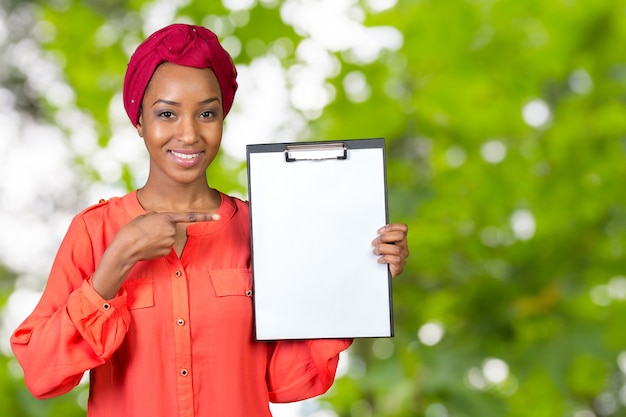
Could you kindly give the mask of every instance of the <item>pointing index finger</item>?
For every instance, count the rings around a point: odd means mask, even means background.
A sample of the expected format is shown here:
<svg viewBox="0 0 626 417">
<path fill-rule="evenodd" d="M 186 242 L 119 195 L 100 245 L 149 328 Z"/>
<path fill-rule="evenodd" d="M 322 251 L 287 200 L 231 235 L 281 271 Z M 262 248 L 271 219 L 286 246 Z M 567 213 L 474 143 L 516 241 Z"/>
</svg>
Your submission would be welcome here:
<svg viewBox="0 0 626 417">
<path fill-rule="evenodd" d="M 171 213 L 164 213 L 167 217 L 170 222 L 175 223 L 190 223 L 211 221 L 215 221 L 220 219 L 220 215 L 216 213 L 200 212 L 175 212 Z"/>
</svg>

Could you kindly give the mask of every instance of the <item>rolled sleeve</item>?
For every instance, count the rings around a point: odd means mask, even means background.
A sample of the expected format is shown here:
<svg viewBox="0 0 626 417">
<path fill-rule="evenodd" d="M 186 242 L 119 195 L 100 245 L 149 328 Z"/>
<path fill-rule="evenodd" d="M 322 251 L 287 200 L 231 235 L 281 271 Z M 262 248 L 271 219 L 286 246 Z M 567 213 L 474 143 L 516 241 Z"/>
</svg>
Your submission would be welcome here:
<svg viewBox="0 0 626 417">
<path fill-rule="evenodd" d="M 68 315 L 78 331 L 84 339 L 92 348 L 95 354 L 105 360 L 109 359 L 122 342 L 128 330 L 130 323 L 130 314 L 127 307 L 127 293 L 122 289 L 115 298 L 108 300 L 101 297 L 93 288 L 90 280 L 86 280 L 79 289 L 70 295 L 67 307 Z"/>
<path fill-rule="evenodd" d="M 278 403 L 298 401 L 320 395 L 326 392 L 333 384 L 339 359 L 339 354 L 353 344 L 351 339 L 331 340 L 324 340 L 291 341 L 277 342 L 268 366 L 268 384 L 270 401 Z"/>
</svg>

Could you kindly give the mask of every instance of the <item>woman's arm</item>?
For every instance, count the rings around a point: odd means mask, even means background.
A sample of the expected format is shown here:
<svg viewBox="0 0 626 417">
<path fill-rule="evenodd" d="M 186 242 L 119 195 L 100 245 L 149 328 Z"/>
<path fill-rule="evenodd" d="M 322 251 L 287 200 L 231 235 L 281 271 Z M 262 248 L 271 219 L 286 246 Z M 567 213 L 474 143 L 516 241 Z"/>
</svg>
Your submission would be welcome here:
<svg viewBox="0 0 626 417">
<path fill-rule="evenodd" d="M 73 221 L 59 249 L 41 299 L 33 312 L 17 329 L 11 337 L 12 348 L 23 369 L 26 384 L 33 395 L 39 398 L 48 398 L 68 392 L 79 383 L 85 371 L 102 364 L 114 353 L 122 342 L 130 324 L 130 315 L 126 306 L 126 294 L 121 294 L 111 300 L 105 300 L 91 288 L 90 278 L 94 270 L 94 259 L 93 246 L 82 218 L 77 216 Z"/>
<path fill-rule="evenodd" d="M 352 339 L 336 340 L 329 339 L 324 340 L 282 341 L 269 344 L 269 351 L 267 381 L 270 401 L 280 403 L 298 401 L 317 396 L 326 392 L 333 384 L 339 359 L 339 354 L 352 344 Z"/>
</svg>

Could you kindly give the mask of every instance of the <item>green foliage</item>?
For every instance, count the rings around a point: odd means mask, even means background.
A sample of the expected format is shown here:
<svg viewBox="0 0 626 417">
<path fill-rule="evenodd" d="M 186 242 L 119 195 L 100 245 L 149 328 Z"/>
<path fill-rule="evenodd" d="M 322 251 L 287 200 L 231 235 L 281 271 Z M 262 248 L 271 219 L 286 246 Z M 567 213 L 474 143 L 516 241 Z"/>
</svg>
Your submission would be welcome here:
<svg viewBox="0 0 626 417">
<path fill-rule="evenodd" d="M 403 46 L 397 51 L 386 50 L 372 63 L 357 63 L 347 51 L 335 53 L 341 64 L 340 72 L 329 81 L 336 91 L 335 99 L 309 127 L 309 136 L 298 139 L 386 137 L 391 220 L 409 223 L 411 255 L 404 274 L 394 281 L 396 337 L 388 341 L 358 340 L 352 348 L 348 372 L 321 401 L 342 417 L 390 416 L 467 417 L 574 416 L 578 410 L 593 410 L 597 415 L 626 416 L 622 389 L 626 380 L 617 360 L 625 345 L 622 320 L 626 313 L 625 266 L 626 208 L 621 187 L 626 174 L 626 2 L 622 0 L 399 0 L 396 6 L 380 13 L 366 13 L 365 26 L 394 26 L 403 36 Z M 123 35 L 141 37 L 143 1 L 91 1 L 60 9 L 41 3 L 41 18 L 54 24 L 58 36 L 46 46 L 63 60 L 68 81 L 76 91 L 78 105 L 95 117 L 104 146 L 108 137 L 108 104 L 120 89 L 127 58 L 124 52 Z M 278 7 L 268 8 L 258 3 L 249 12 L 237 12 L 236 21 L 245 22 L 227 32 L 241 41 L 242 50 L 235 63 L 246 64 L 282 39 L 297 45 L 302 39 L 294 29 L 282 22 Z M 16 410 L 12 415 L 71 415 L 77 411 L 49 411 L 65 402 L 76 408 L 74 396 L 61 397 L 57 403 L 31 404 L 22 386 L 9 375 L 0 371 L 2 409 Z M 226 192 L 244 193 L 239 180 L 245 165 L 224 159 L 209 169 L 210 183 Z M 178 14 L 201 23 L 213 15 L 228 20 L 230 13 L 220 2 L 190 1 Z M 372 93 L 366 101 L 353 102 L 342 86 L 347 75 L 355 71 L 364 74 Z M 545 124 L 534 128 L 524 121 L 524 106 L 537 98 L 547 104 L 551 115 Z M 509 367 L 505 379 L 496 383 L 485 380 L 484 369 L 491 357 L 502 361 Z M 424 323 L 439 323 L 444 330 L 443 339 L 431 347 L 417 336 Z M 96 33 L 105 23 L 116 27 L 122 36 L 111 45 L 98 46 Z M 520 212 L 534 219 L 535 231 L 525 238 L 516 233 L 514 219 Z M 490 162 L 482 155 L 491 140 L 506 151 L 501 159 Z M 296 62 L 293 52 L 281 58 L 285 69 Z M 8 370 L 6 357 L 0 368 Z"/>
<path fill-rule="evenodd" d="M 54 417 L 58 416 L 71 417 L 79 417 L 85 415 L 84 407 L 86 406 L 86 401 L 88 392 L 88 388 L 83 385 L 73 390 L 72 392 L 61 397 L 45 400 L 34 400 L 22 381 L 17 378 L 19 366 L 15 359 L 2 355 L 0 358 L 0 386 L 3 388 L 0 391 L 0 408 L 6 413 L 12 417 Z"/>
<path fill-rule="evenodd" d="M 623 273 L 623 194 L 618 189 L 624 174 L 624 108 L 624 2 L 528 1 L 524 2 L 406 1 L 384 13 L 368 16 L 368 25 L 394 25 L 404 36 L 404 47 L 397 53 L 387 53 L 371 65 L 344 65 L 334 84 L 339 92 L 344 75 L 357 69 L 366 74 L 373 92 L 369 101 L 354 104 L 340 93 L 315 125 L 328 137 L 383 136 L 388 142 L 391 217 L 410 224 L 411 259 L 405 275 L 394 282 L 397 330 L 394 358 L 406 355 L 403 368 L 413 380 L 413 393 L 401 401 L 400 411 L 386 411 L 383 395 L 365 396 L 373 409 L 371 415 L 440 415 L 429 404 L 444 404 L 449 415 L 487 416 L 520 415 L 570 416 L 582 408 L 609 415 L 624 415 L 617 393 L 624 377 L 617 367 L 617 355 L 625 346 L 614 323 L 622 318 L 623 300 L 613 298 L 604 305 L 595 304 L 589 294 Z M 468 374 L 489 357 L 501 358 L 509 365 L 509 378 L 502 387 L 478 388 L 468 383 Z M 552 113 L 549 125 L 537 128 L 526 125 L 521 113 L 526 103 L 536 98 L 546 101 Z M 430 320 L 442 323 L 447 332 L 440 345 L 423 347 L 415 337 L 419 327 Z M 533 214 L 537 230 L 530 240 L 516 239 L 511 222 L 514 213 L 521 209 Z M 500 163 L 489 163 L 480 155 L 483 145 L 494 138 L 506 146 L 506 156 Z M 584 70 L 593 81 L 593 88 L 583 94 L 571 88 L 571 77 Z M 384 378 L 388 394 L 408 376 L 398 373 Z M 368 368 L 377 363 L 373 351 L 358 350 Z M 390 82 L 407 89 L 394 97 L 387 94 Z M 362 387 L 354 392 L 368 393 L 365 377 L 350 382 Z M 610 397 L 616 403 L 605 409 L 596 399 Z M 369 415 L 345 407 L 342 415 Z M 454 161 L 454 154 L 462 154 L 462 164 Z M 392 369 L 394 360 L 385 361 Z"/>
<path fill-rule="evenodd" d="M 55 53 L 63 65 L 64 71 L 68 81 L 78 94 L 76 96 L 76 104 L 82 109 L 86 111 L 97 121 L 103 145 L 106 144 L 110 131 L 108 127 L 108 114 L 107 107 L 102 104 L 109 102 L 113 94 L 119 91 L 121 87 L 125 66 L 118 65 L 127 59 L 120 44 L 108 45 L 98 42 L 97 32 L 107 23 L 107 14 L 101 14 L 107 5 L 96 2 L 76 2 L 69 8 L 57 9 L 53 7 L 47 8 L 41 8 L 41 19 L 54 25 L 56 33 L 54 41 L 50 43 L 49 49 Z"/>
</svg>

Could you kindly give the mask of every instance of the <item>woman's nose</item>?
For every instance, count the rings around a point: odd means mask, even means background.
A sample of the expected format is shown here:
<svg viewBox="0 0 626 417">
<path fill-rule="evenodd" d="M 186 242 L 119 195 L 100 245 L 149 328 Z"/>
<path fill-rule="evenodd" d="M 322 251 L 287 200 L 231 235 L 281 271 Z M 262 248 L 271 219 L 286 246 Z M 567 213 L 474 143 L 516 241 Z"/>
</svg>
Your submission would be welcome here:
<svg viewBox="0 0 626 417">
<path fill-rule="evenodd" d="M 198 139 L 197 128 L 195 120 L 191 117 L 181 117 L 178 127 L 177 136 L 176 138 L 180 141 L 186 144 L 190 144 L 195 143 Z"/>
</svg>

